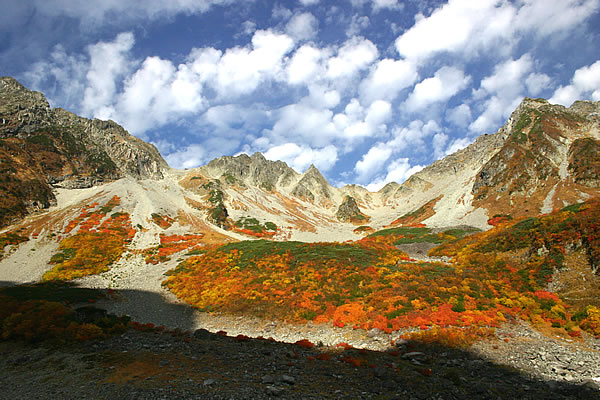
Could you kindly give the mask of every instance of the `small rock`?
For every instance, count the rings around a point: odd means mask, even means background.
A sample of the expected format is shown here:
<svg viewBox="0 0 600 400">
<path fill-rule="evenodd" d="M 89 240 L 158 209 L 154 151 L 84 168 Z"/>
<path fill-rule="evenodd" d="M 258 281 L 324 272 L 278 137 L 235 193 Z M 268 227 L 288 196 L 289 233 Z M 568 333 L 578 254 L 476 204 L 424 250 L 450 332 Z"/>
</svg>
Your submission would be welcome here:
<svg viewBox="0 0 600 400">
<path fill-rule="evenodd" d="M 296 379 L 294 377 L 287 375 L 282 375 L 281 379 L 283 383 L 289 384 L 292 385 L 296 383 Z"/>
<path fill-rule="evenodd" d="M 401 357 L 405 359 L 409 358 L 413 358 L 426 356 L 425 355 L 425 354 L 421 352 L 413 351 L 415 352 L 410 352 L 406 353 Z"/>
<path fill-rule="evenodd" d="M 596 389 L 596 390 L 600 389 L 600 382 L 597 381 L 593 379 L 587 379 L 581 382 L 582 386 L 592 389 Z"/>
<path fill-rule="evenodd" d="M 275 383 L 275 378 L 273 376 L 269 375 L 264 375 L 261 380 L 263 384 L 271 384 Z"/>
<path fill-rule="evenodd" d="M 216 381 L 213 379 L 207 379 L 203 381 L 203 385 L 205 386 L 208 386 L 214 384 Z"/>
<path fill-rule="evenodd" d="M 266 390 L 267 392 L 267 394 L 274 396 L 279 396 L 283 394 L 284 390 L 284 389 L 279 387 L 273 386 L 268 386 Z"/>
<path fill-rule="evenodd" d="M 367 332 L 367 337 L 372 338 L 379 335 L 381 332 L 380 330 L 376 328 L 373 328 Z"/>
</svg>

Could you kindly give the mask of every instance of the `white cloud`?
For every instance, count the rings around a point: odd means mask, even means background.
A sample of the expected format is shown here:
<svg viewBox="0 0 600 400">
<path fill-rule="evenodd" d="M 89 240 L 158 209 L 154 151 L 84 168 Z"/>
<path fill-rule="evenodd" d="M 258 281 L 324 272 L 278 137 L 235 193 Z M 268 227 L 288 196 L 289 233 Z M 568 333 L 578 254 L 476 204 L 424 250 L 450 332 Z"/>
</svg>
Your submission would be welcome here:
<svg viewBox="0 0 600 400">
<path fill-rule="evenodd" d="M 574 29 L 587 18 L 598 10 L 600 2 L 596 0 L 568 0 L 556 2 L 549 2 L 545 0 L 522 0 L 515 2 L 492 0 L 451 0 L 437 9 L 429 16 L 417 15 L 414 25 L 397 38 L 395 43 L 397 51 L 404 57 L 424 61 L 438 53 L 444 52 L 458 54 L 468 57 L 474 57 L 482 51 L 491 52 L 495 54 L 508 55 L 510 51 L 523 35 L 530 32 L 541 38 L 560 32 L 568 32 Z"/>
<path fill-rule="evenodd" d="M 320 147 L 324 147 L 330 144 L 332 140 L 336 135 L 336 129 L 332 122 L 333 112 L 327 109 L 315 108 L 301 104 L 293 104 L 283 107 L 276 112 L 276 121 L 270 133 L 276 142 L 298 141 L 300 138 L 305 143 L 311 146 Z"/>
<path fill-rule="evenodd" d="M 305 6 L 309 6 L 314 5 L 319 3 L 319 0 L 299 0 L 302 5 Z"/>
<path fill-rule="evenodd" d="M 480 87 L 474 94 L 474 98 L 481 101 L 482 107 L 482 113 L 478 116 L 476 120 L 469 125 L 470 130 L 479 134 L 488 132 L 493 129 L 497 129 L 502 122 L 510 115 L 522 100 L 524 94 L 526 77 L 530 72 L 533 66 L 533 61 L 529 54 L 525 54 L 517 60 L 510 59 L 496 66 L 493 74 L 485 78 L 481 82 Z"/>
<path fill-rule="evenodd" d="M 446 150 L 444 155 L 448 155 L 453 153 L 466 147 L 473 143 L 473 139 L 468 137 L 463 137 L 465 138 L 458 138 L 453 140 L 449 145 Z"/>
<path fill-rule="evenodd" d="M 313 38 L 317 35 L 318 31 L 318 26 L 319 24 L 317 18 L 307 11 L 303 13 L 297 14 L 291 18 L 286 26 L 286 30 L 287 34 L 297 40 L 305 40 Z"/>
<path fill-rule="evenodd" d="M 353 144 L 356 141 L 368 137 L 381 136 L 386 130 L 385 124 L 391 116 L 391 104 L 383 100 L 379 100 L 373 103 L 367 108 L 363 107 L 357 99 L 352 99 L 346 106 L 343 113 L 336 114 L 333 118 L 334 125 L 337 130 L 337 135 L 344 140 L 346 146 Z"/>
<path fill-rule="evenodd" d="M 176 68 L 170 61 L 161 59 L 157 57 L 149 57 L 143 63 L 141 67 L 125 82 L 123 91 L 108 117 L 115 119 L 122 123 L 135 134 L 140 134 L 154 127 L 175 121 L 184 114 L 195 113 L 205 108 L 206 102 L 202 95 L 202 86 L 201 82 L 191 68 L 183 63 Z"/>
<path fill-rule="evenodd" d="M 369 17 L 365 16 L 357 15 L 353 15 L 349 25 L 345 33 L 347 37 L 355 36 L 368 27 L 370 23 Z"/>
<path fill-rule="evenodd" d="M 365 187 L 370 191 L 377 191 L 379 190 L 388 183 L 393 182 L 402 183 L 412 175 L 422 170 L 425 166 L 419 165 L 411 166 L 408 158 L 401 158 L 394 160 L 387 166 L 385 175 L 374 180 Z"/>
<path fill-rule="evenodd" d="M 472 143 L 474 139 L 467 137 L 452 139 L 449 144 L 450 137 L 444 133 L 438 133 L 434 135 L 432 142 L 434 149 L 434 155 L 436 159 L 442 158 L 466 147 Z"/>
<path fill-rule="evenodd" d="M 44 92 L 52 106 L 60 105 L 62 107 L 71 110 L 79 109 L 85 88 L 85 79 L 88 68 L 88 63 L 84 56 L 80 55 L 68 55 L 62 45 L 56 45 L 50 55 L 49 60 L 38 61 L 24 75 L 25 79 L 30 87 L 35 90 L 45 91 Z M 53 90 L 46 90 L 49 86 Z"/>
<path fill-rule="evenodd" d="M 449 99 L 462 90 L 468 85 L 471 79 L 469 76 L 465 76 L 462 70 L 452 67 L 441 67 L 432 77 L 424 80 L 416 85 L 413 91 L 405 103 L 407 110 L 413 112 L 421 110 L 433 103 L 445 101 Z"/>
<path fill-rule="evenodd" d="M 444 154 L 444 150 L 445 146 L 448 141 L 449 137 L 447 134 L 440 132 L 441 133 L 436 133 L 433 138 L 432 142 L 434 149 L 434 157 L 437 159 L 441 158 Z"/>
<path fill-rule="evenodd" d="M 600 101 L 600 59 L 594 63 L 594 64 L 577 69 L 574 74 L 570 85 L 562 86 L 557 89 L 549 101 L 555 104 L 561 104 L 565 106 L 569 106 L 576 100 L 590 99 L 594 101 Z"/>
<path fill-rule="evenodd" d="M 522 0 L 520 3 L 521 6 L 515 18 L 515 27 L 522 31 L 530 30 L 540 36 L 547 36 L 560 31 L 568 31 L 574 28 L 583 21 L 598 11 L 600 4 L 599 0 L 565 0 L 549 2 L 544 0 Z"/>
<path fill-rule="evenodd" d="M 377 12 L 383 9 L 399 9 L 403 8 L 403 5 L 396 0 L 373 0 L 372 5 L 374 13 L 375 12 Z"/>
<path fill-rule="evenodd" d="M 367 103 L 379 99 L 391 101 L 397 97 L 400 91 L 410 86 L 417 80 L 418 76 L 416 65 L 409 61 L 403 60 L 383 59 L 373 65 L 367 78 L 365 78 L 361 84 L 360 89 L 362 96 Z"/>
<path fill-rule="evenodd" d="M 329 89 L 326 87 L 314 84 L 316 85 L 309 85 L 309 96 L 301 100 L 302 103 L 305 103 L 311 107 L 318 108 L 326 108 L 331 109 L 337 106 L 340 102 L 341 98 L 339 92 L 333 89 Z"/>
<path fill-rule="evenodd" d="M 533 62 L 531 56 L 527 53 L 516 60 L 509 59 L 503 63 L 496 66 L 494 70 L 494 74 L 485 78 L 481 82 L 481 88 L 485 90 L 488 93 L 498 93 L 504 97 L 513 96 L 522 90 L 523 87 L 521 83 L 523 81 L 523 77 L 527 75 L 533 66 Z"/>
<path fill-rule="evenodd" d="M 328 59 L 327 66 L 326 76 L 331 79 L 346 78 L 352 76 L 361 70 L 369 66 L 378 56 L 378 51 L 375 45 L 367 39 L 357 37 L 353 37 L 344 43 L 344 44 L 338 51 L 337 56 Z"/>
<path fill-rule="evenodd" d="M 191 168 L 197 167 L 204 164 L 207 161 L 205 155 L 204 145 L 200 144 L 193 144 L 181 149 L 181 150 L 166 155 L 165 159 L 170 166 L 178 169 Z"/>
<path fill-rule="evenodd" d="M 87 2 L 73 2 L 61 0 L 33 0 L 34 6 L 37 12 L 43 15 L 52 17 L 57 16 L 66 16 L 79 19 L 84 28 L 98 27 L 104 24 L 117 24 L 124 21 L 147 19 L 151 20 L 171 17 L 178 14 L 183 14 L 187 15 L 204 13 L 208 11 L 214 6 L 233 4 L 235 0 L 179 0 L 175 1 L 147 0 L 142 2 L 134 1 L 108 0 L 97 2 L 91 8 Z"/>
<path fill-rule="evenodd" d="M 134 36 L 129 31 L 118 35 L 113 42 L 100 42 L 94 45 L 88 47 L 88 51 L 90 55 L 90 65 L 87 74 L 87 80 L 83 103 L 83 111 L 85 115 L 92 116 L 103 117 L 109 112 L 107 108 L 113 100 L 117 89 L 116 84 L 116 80 L 122 77 L 130 68 L 129 52 L 132 48 L 134 44 Z"/>
<path fill-rule="evenodd" d="M 449 110 L 446 114 L 446 120 L 450 122 L 459 127 L 466 127 L 472 120 L 472 116 L 470 107 L 466 104 L 462 104 L 458 106 Z"/>
<path fill-rule="evenodd" d="M 319 73 L 321 66 L 320 64 L 327 55 L 324 51 L 310 45 L 303 45 L 293 55 L 287 67 L 288 83 L 293 85 L 300 84 L 304 84 L 313 81 L 313 78 Z"/>
<path fill-rule="evenodd" d="M 401 55 L 405 57 L 423 61 L 439 52 L 463 52 L 468 53 L 475 50 L 483 44 L 489 44 L 493 42 L 496 36 L 501 36 L 504 28 L 507 33 L 513 12 L 509 6 L 497 7 L 498 2 L 494 0 L 481 0 L 477 1 L 463 0 L 451 0 L 446 4 L 435 10 L 429 17 L 417 16 L 415 25 L 400 36 L 395 42 L 396 48 Z"/>
<path fill-rule="evenodd" d="M 293 15 L 292 11 L 282 5 L 278 3 L 273 7 L 272 12 L 272 17 L 275 19 L 287 20 L 288 19 Z"/>
<path fill-rule="evenodd" d="M 396 151 L 400 151 L 410 147 L 416 151 L 420 148 L 424 148 L 424 139 L 432 134 L 441 130 L 438 124 L 434 120 L 430 120 L 426 123 L 424 123 L 420 120 L 414 120 L 406 127 L 396 127 L 392 133 L 393 139 L 387 143 Z"/>
<path fill-rule="evenodd" d="M 243 33 L 247 35 L 249 35 L 253 34 L 256 30 L 257 25 L 256 22 L 249 20 L 242 22 Z"/>
<path fill-rule="evenodd" d="M 285 143 L 283 144 L 269 148 L 264 154 L 265 158 L 272 160 L 280 160 L 284 161 L 294 169 L 301 172 L 306 170 L 313 163 L 320 171 L 328 171 L 334 166 L 338 158 L 336 147 L 330 145 L 323 148 L 315 149 L 309 147 L 303 144 L 299 145 L 295 143 Z"/>
<path fill-rule="evenodd" d="M 292 49 L 294 42 L 289 36 L 268 31 L 257 31 L 252 38 L 252 49 L 237 47 L 229 49 L 223 54 L 218 64 L 216 78 L 211 83 L 221 97 L 229 98 L 248 94 L 255 90 L 264 79 L 276 77 L 282 70 L 282 59 Z"/>
<path fill-rule="evenodd" d="M 392 149 L 384 143 L 378 143 L 370 148 L 368 152 L 362 156 L 361 160 L 357 162 L 354 168 L 357 175 L 358 182 L 365 183 L 373 176 L 379 173 L 392 154 Z"/>
<path fill-rule="evenodd" d="M 548 75 L 541 73 L 530 73 L 525 82 L 528 92 L 529 96 L 536 96 L 542 92 L 545 89 L 549 87 L 551 83 L 551 79 Z"/>
</svg>

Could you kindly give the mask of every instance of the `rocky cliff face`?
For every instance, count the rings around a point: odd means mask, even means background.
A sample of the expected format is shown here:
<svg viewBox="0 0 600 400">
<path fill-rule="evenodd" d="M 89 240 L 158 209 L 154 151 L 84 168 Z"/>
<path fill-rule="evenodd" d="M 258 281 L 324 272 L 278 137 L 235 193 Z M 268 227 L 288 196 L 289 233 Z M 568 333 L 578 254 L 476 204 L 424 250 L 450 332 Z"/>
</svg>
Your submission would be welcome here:
<svg viewBox="0 0 600 400">
<path fill-rule="evenodd" d="M 299 175 L 283 161 L 273 161 L 267 160 L 261 153 L 256 153 L 251 156 L 244 154 L 235 157 L 231 156 L 224 156 L 211 161 L 201 169 L 211 178 L 230 177 L 249 186 L 254 186 L 268 191 L 272 191 L 277 187 L 285 187 L 296 181 Z"/>
<path fill-rule="evenodd" d="M 74 188 L 86 187 L 127 176 L 132 176 L 138 179 L 149 178 L 161 178 L 168 167 L 155 147 L 132 136 L 114 122 L 84 119 L 62 109 L 51 109 L 45 97 L 40 93 L 29 90 L 12 78 L 0 78 L 0 197 L 0 227 L 31 212 L 49 207 L 55 200 L 51 186 Z"/>
<path fill-rule="evenodd" d="M 489 210 L 490 214 L 509 213 L 514 216 L 532 216 L 542 212 L 550 212 L 554 208 L 563 206 L 598 194 L 600 171 L 600 137 L 598 133 L 600 126 L 599 112 L 600 102 L 577 102 L 570 108 L 551 104 L 541 99 L 525 99 L 512 115 L 510 121 L 506 128 L 507 139 L 500 150 L 483 166 L 475 178 L 472 191 L 475 198 L 474 205 Z"/>
<path fill-rule="evenodd" d="M 361 223 L 366 223 L 369 219 L 366 215 L 362 213 L 355 199 L 351 196 L 346 195 L 339 207 L 336 213 L 336 217 L 343 222 L 349 222 L 358 224 Z"/>
<path fill-rule="evenodd" d="M 314 165 L 311 165 L 296 184 L 291 192 L 292 195 L 305 200 L 313 202 L 318 202 L 325 206 L 330 205 L 333 195 L 332 187 Z"/>
</svg>

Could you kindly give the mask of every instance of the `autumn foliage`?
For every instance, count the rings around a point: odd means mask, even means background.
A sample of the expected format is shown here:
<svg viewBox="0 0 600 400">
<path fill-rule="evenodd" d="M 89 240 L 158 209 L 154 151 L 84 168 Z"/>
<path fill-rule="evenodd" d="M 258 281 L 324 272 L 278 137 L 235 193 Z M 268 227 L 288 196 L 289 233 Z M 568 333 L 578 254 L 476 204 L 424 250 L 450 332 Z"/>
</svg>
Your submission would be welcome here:
<svg viewBox="0 0 600 400">
<path fill-rule="evenodd" d="M 146 256 L 145 261 L 149 264 L 159 264 L 157 263 L 168 261 L 173 254 L 186 250 L 194 249 L 199 243 L 204 234 L 169 235 L 160 234 L 160 243 L 158 246 L 145 250 Z"/>
<path fill-rule="evenodd" d="M 466 236 L 465 232 L 449 231 L 434 234 L 422 227 L 386 229 L 356 242 L 336 243 L 314 243 L 254 241 L 237 243 L 207 250 L 201 257 L 191 257 L 174 270 L 164 284 L 180 298 L 202 310 L 249 314 L 298 322 L 310 320 L 363 329 L 377 328 L 387 332 L 408 327 L 421 327 L 420 340 L 428 341 L 433 337 L 450 344 L 467 343 L 475 337 L 484 337 L 490 334 L 490 330 L 511 316 L 572 331 L 579 325 L 594 334 L 598 328 L 598 308 L 589 308 L 579 322 L 574 321 L 568 305 L 555 294 L 547 291 L 546 286 L 555 268 L 560 268 L 566 245 L 578 240 L 588 248 L 592 265 L 599 265 L 598 201 L 540 218 L 510 222 L 489 231 Z M 394 245 L 419 241 L 442 243 L 432 254 L 454 257 L 453 264 L 412 261 Z M 544 245 L 545 252 L 531 252 L 529 257 L 518 262 L 512 257 L 505 257 L 505 252 Z"/>
<path fill-rule="evenodd" d="M 129 214 L 118 212 L 108 215 L 112 210 L 120 204 L 119 196 L 115 196 L 102 207 L 97 203 L 84 207 L 80 215 L 68 224 L 64 232 L 67 233 L 76 232 L 71 236 L 62 239 L 59 246 L 59 252 L 52 257 L 51 263 L 55 264 L 54 268 L 44 274 L 42 280 L 69 280 L 89 275 L 96 274 L 107 271 L 110 265 L 118 260 L 125 250 L 126 246 L 135 236 L 136 232 L 131 226 Z"/>
<path fill-rule="evenodd" d="M 12 232 L 6 232 L 1 234 L 0 235 L 0 260 L 2 259 L 5 247 L 12 245 L 17 245 L 24 242 L 28 240 L 28 238 Z"/>
<path fill-rule="evenodd" d="M 163 229 L 168 229 L 175 221 L 176 220 L 167 215 L 161 215 L 156 213 L 152 213 L 154 214 L 151 214 L 152 221 L 158 226 Z"/>
</svg>

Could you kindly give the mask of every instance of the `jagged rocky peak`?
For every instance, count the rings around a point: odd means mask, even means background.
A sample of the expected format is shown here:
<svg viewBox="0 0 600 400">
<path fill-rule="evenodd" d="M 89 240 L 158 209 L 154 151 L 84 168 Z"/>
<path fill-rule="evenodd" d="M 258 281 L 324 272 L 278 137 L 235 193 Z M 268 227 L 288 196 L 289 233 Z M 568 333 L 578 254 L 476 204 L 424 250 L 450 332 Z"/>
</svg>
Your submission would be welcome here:
<svg viewBox="0 0 600 400">
<path fill-rule="evenodd" d="M 161 178 L 168 165 L 154 146 L 131 135 L 114 121 L 89 120 L 59 108 L 51 109 L 47 100 L 42 93 L 30 90 L 12 78 L 5 77 L 0 80 L 0 137 L 17 137 L 23 139 L 31 139 L 35 135 L 38 140 L 44 140 L 56 148 L 67 147 L 72 150 L 71 158 L 79 156 L 103 165 L 95 174 L 98 178 L 113 179 L 124 176 L 132 176 L 136 178 Z M 58 176 L 52 178 L 61 182 L 63 177 Z M 40 137 L 46 136 L 47 140 Z"/>
<path fill-rule="evenodd" d="M 0 197 L 4 200 L 0 206 L 0 226 L 13 222 L 30 213 L 47 208 L 56 202 L 52 187 L 79 188 L 89 187 L 126 176 L 137 178 L 161 178 L 168 166 L 155 147 L 132 136 L 115 122 L 86 119 L 59 108 L 52 109 L 43 94 L 28 89 L 12 78 L 0 78 L 0 139 L 0 159 L 4 167 L 0 170 Z"/>
<path fill-rule="evenodd" d="M 356 201 L 352 196 L 346 195 L 343 200 L 338 209 L 336 213 L 336 217 L 341 221 L 345 222 L 360 223 L 365 222 L 369 219 L 366 215 L 361 212 Z"/>
<path fill-rule="evenodd" d="M 504 128 L 507 138 L 501 149 L 480 169 L 475 178 L 472 191 L 475 198 L 474 205 L 488 210 L 490 215 L 508 210 L 515 216 L 530 216 L 542 212 L 550 212 L 554 207 L 581 200 L 588 196 L 596 195 L 600 174 L 600 143 L 599 139 L 600 121 L 598 114 L 600 102 L 577 101 L 569 108 L 551 104 L 542 99 L 530 99 L 526 98 L 513 113 Z"/>
<path fill-rule="evenodd" d="M 47 123 L 50 118 L 50 107 L 48 101 L 42 93 L 29 90 L 16 80 L 10 77 L 2 77 L 0 80 L 0 137 L 6 137 L 19 134 L 19 133 L 26 134 L 36 130 Z"/>
<path fill-rule="evenodd" d="M 207 173 L 213 177 L 229 176 L 238 181 L 270 191 L 275 189 L 278 185 L 283 186 L 287 186 L 300 175 L 296 172 L 283 161 L 275 161 L 267 160 L 261 153 L 257 152 L 250 156 L 246 154 L 241 154 L 237 156 L 224 156 L 210 161 L 204 168 Z"/>
<path fill-rule="evenodd" d="M 291 193 L 292 195 L 305 200 L 325 202 L 330 202 L 333 197 L 333 193 L 332 188 L 325 178 L 316 167 L 313 163 L 302 175 L 300 179 L 294 187 Z"/>
<path fill-rule="evenodd" d="M 586 119 L 590 119 L 597 122 L 600 118 L 600 101 L 592 102 L 594 101 L 586 101 L 580 100 L 575 102 L 569 107 L 569 111 L 576 113 L 586 118 Z"/>
</svg>

